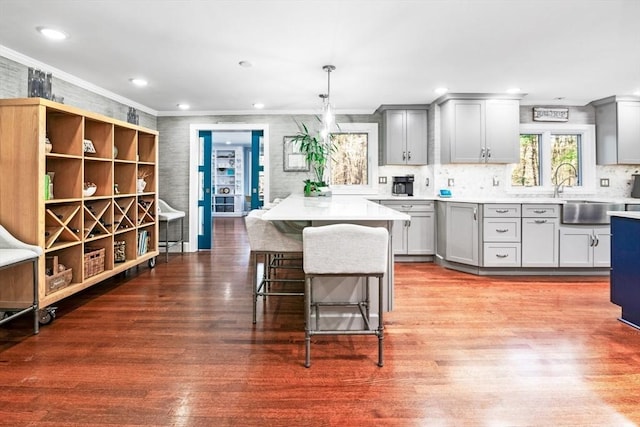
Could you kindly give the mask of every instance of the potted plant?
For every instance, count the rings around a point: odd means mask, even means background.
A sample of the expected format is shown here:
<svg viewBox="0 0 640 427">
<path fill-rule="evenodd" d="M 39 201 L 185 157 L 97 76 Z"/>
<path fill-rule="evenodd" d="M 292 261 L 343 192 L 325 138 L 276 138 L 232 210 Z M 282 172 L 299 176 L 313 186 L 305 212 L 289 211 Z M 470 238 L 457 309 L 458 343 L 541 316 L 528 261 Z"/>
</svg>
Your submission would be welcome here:
<svg viewBox="0 0 640 427">
<path fill-rule="evenodd" d="M 332 148 L 330 144 L 325 142 L 321 136 L 317 134 L 312 135 L 305 124 L 299 124 L 300 132 L 293 137 L 293 142 L 298 144 L 300 151 L 304 154 L 307 161 L 313 174 L 313 178 L 307 179 L 303 182 L 305 183 L 304 192 L 305 196 L 317 195 L 322 192 L 322 188 L 329 187 L 325 180 L 325 173 L 327 165 Z"/>
</svg>

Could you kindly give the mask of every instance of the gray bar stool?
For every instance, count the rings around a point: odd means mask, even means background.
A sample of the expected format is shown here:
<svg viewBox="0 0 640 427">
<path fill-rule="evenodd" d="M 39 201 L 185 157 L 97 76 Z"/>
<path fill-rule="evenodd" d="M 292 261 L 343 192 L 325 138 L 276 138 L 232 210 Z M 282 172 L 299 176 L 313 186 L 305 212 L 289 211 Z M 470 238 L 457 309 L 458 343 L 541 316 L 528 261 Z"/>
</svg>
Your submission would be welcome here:
<svg viewBox="0 0 640 427">
<path fill-rule="evenodd" d="M 257 299 L 261 296 L 304 296 L 304 291 L 284 289 L 272 290 L 271 284 L 276 282 L 283 283 L 303 283 L 303 279 L 277 278 L 271 272 L 276 258 L 281 262 L 284 257 L 302 257 L 302 247 L 301 234 L 289 233 L 283 233 L 271 222 L 263 219 L 264 210 L 253 210 L 244 218 L 251 251 L 250 261 L 251 265 L 253 296 L 253 323 L 256 324 Z M 262 278 L 258 279 L 257 273 L 258 265 L 262 259 L 264 269 Z"/>
<path fill-rule="evenodd" d="M 2 226 L 0 226 L 0 270 L 11 268 L 26 263 L 31 262 L 33 268 L 32 272 L 33 278 L 32 284 L 33 288 L 33 303 L 25 309 L 22 303 L 18 302 L 14 303 L 6 302 L 7 306 L 0 306 L 1 315 L 0 316 L 0 325 L 14 318 L 32 311 L 34 314 L 34 334 L 38 334 L 39 330 L 39 322 L 38 283 L 39 273 L 38 269 L 39 259 L 43 252 L 41 247 L 27 244 L 19 240 L 12 235 Z"/>
<path fill-rule="evenodd" d="M 317 227 L 308 227 L 303 230 L 303 266 L 305 274 L 305 367 L 310 367 L 310 351 L 311 335 L 376 335 L 378 339 L 378 366 L 383 367 L 383 277 L 387 270 L 389 235 L 387 229 L 380 227 L 372 227 L 350 224 L 336 224 Z M 313 301 L 313 278 L 324 276 L 345 277 L 361 277 L 363 288 L 359 301 L 331 302 Z M 320 329 L 320 306 L 356 307 L 363 321 L 363 329 Z M 369 277 L 378 277 L 378 325 L 375 329 L 371 327 Z M 315 313 L 315 320 L 312 324 L 312 308 Z"/>
<path fill-rule="evenodd" d="M 158 199 L 158 217 L 161 225 L 164 225 L 164 241 L 160 240 L 165 249 L 165 259 L 168 263 L 168 256 L 169 248 L 179 244 L 181 249 L 182 254 L 184 251 L 184 232 L 183 221 L 185 216 L 185 212 L 177 210 L 168 205 L 165 201 Z M 179 240 L 169 241 L 169 223 L 176 220 L 180 220 L 180 236 Z"/>
</svg>

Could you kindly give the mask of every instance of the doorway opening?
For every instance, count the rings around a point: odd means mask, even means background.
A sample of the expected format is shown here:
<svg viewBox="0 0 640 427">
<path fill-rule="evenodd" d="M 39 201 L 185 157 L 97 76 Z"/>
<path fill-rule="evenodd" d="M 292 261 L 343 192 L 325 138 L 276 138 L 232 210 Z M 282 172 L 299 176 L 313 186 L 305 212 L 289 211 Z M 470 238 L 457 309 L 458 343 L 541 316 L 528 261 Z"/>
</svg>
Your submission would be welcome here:
<svg viewBox="0 0 640 427">
<path fill-rule="evenodd" d="M 192 124 L 190 128 L 189 221 L 189 231 L 190 251 L 213 249 L 213 221 L 218 218 L 241 216 L 249 210 L 259 208 L 265 199 L 269 200 L 268 151 L 268 124 Z"/>
</svg>

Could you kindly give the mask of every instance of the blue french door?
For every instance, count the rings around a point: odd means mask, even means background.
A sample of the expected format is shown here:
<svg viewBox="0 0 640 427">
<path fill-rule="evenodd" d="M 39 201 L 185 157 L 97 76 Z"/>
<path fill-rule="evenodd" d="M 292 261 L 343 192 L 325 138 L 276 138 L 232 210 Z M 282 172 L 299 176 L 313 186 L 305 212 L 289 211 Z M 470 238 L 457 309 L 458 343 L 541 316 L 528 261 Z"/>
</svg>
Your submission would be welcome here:
<svg viewBox="0 0 640 427">
<path fill-rule="evenodd" d="M 263 147 L 262 143 L 263 131 L 251 131 L 251 209 L 259 209 L 263 204 L 263 187 L 264 167 L 262 162 L 263 156 Z"/>
<path fill-rule="evenodd" d="M 199 186 L 198 209 L 199 226 L 198 229 L 198 249 L 211 249 L 212 245 L 212 190 L 212 164 L 213 160 L 212 151 L 212 131 L 199 131 L 199 153 L 198 172 Z"/>
</svg>

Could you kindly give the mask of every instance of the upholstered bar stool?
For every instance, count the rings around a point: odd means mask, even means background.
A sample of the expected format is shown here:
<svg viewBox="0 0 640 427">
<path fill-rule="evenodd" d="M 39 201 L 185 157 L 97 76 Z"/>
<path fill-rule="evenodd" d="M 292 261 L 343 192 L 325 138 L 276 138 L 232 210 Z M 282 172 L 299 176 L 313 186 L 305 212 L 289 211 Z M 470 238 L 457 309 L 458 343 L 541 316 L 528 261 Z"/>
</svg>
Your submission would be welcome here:
<svg viewBox="0 0 640 427">
<path fill-rule="evenodd" d="M 303 230 L 303 267 L 305 274 L 305 367 L 310 367 L 310 353 L 311 335 L 376 335 L 378 339 L 378 366 L 383 367 L 383 276 L 387 272 L 389 235 L 387 229 L 380 227 L 372 227 L 350 224 L 336 224 L 317 227 L 308 227 Z M 362 291 L 359 296 L 359 301 L 331 302 L 323 302 L 315 301 L 313 295 L 313 279 L 326 276 L 343 277 L 361 277 Z M 320 329 L 320 308 L 323 306 L 354 307 L 362 319 L 363 329 Z M 378 277 L 378 328 L 371 327 L 369 277 Z M 312 309 L 316 320 L 312 322 Z"/>
<path fill-rule="evenodd" d="M 161 225 L 164 225 L 165 232 L 164 234 L 165 240 L 160 242 L 165 249 L 165 259 L 168 263 L 168 253 L 170 247 L 179 244 L 181 249 L 182 254 L 184 251 L 184 234 L 183 221 L 185 216 L 185 212 L 174 209 L 164 201 L 158 198 L 158 217 Z M 180 220 L 180 235 L 179 239 L 172 241 L 169 240 L 169 223 L 176 220 Z"/>
<path fill-rule="evenodd" d="M 16 317 L 33 311 L 34 318 L 34 322 L 33 326 L 34 334 L 38 334 L 39 330 L 39 321 L 38 282 L 39 274 L 38 265 L 40 256 L 43 254 L 43 250 L 38 246 L 27 244 L 19 240 L 9 233 L 4 227 L 0 225 L 0 270 L 12 268 L 25 263 L 32 263 L 32 280 L 33 302 L 27 307 L 15 307 L 16 304 L 5 302 L 9 307 L 0 306 L 1 315 L 0 316 L 0 325 Z M 4 284 L 0 283 L 0 287 Z"/>
<path fill-rule="evenodd" d="M 257 301 L 259 296 L 304 296 L 303 290 L 276 289 L 272 288 L 271 284 L 276 282 L 285 284 L 297 282 L 302 283 L 303 279 L 279 278 L 271 274 L 271 264 L 275 256 L 302 257 L 302 246 L 301 235 L 289 234 L 279 231 L 272 222 L 262 219 L 263 210 L 253 210 L 245 217 L 245 221 L 251 252 L 250 256 L 253 294 L 253 323 L 256 324 L 257 312 Z M 258 265 L 262 259 L 264 269 L 262 277 L 258 279 Z"/>
</svg>

